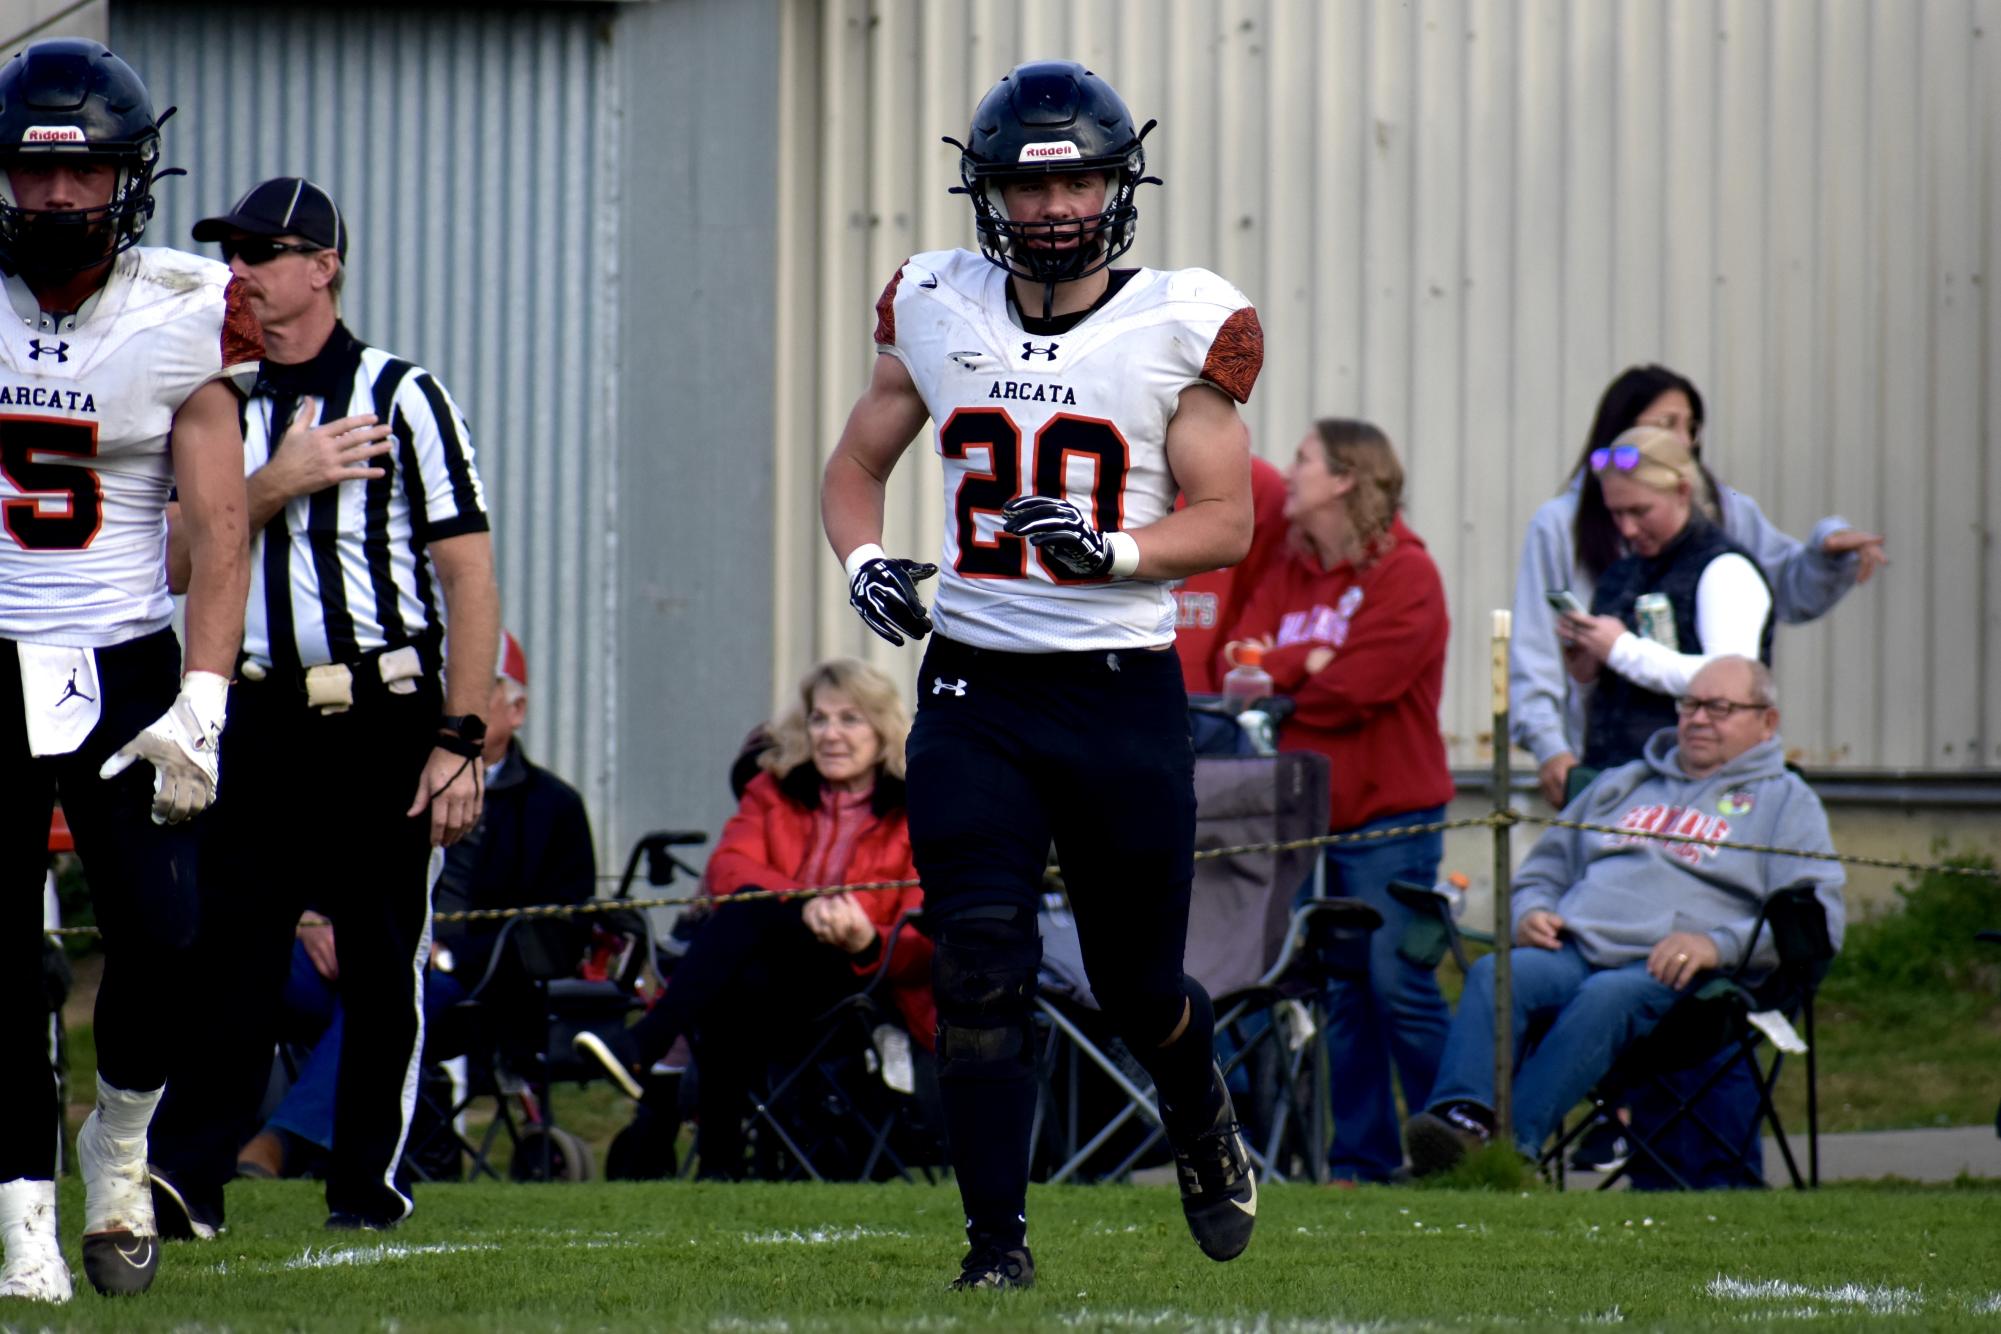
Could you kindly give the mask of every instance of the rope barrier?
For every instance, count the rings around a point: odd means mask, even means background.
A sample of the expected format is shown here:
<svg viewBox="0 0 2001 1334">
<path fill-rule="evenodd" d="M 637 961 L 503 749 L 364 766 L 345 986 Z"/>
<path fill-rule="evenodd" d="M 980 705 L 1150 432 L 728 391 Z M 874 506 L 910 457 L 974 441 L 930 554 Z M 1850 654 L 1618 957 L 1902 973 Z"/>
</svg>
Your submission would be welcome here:
<svg viewBox="0 0 2001 1334">
<path fill-rule="evenodd" d="M 1199 850 L 1194 855 L 1197 861 L 1256 854 L 1273 854 L 1471 828 L 1492 828 L 1529 824 L 1667 843 L 1693 843 L 1708 848 L 1787 856 L 1881 869 L 1968 876 L 2001 882 L 2001 867 L 1984 867 L 1922 862 L 1709 839 L 1698 836 L 1639 830 L 1523 813 L 1509 809 L 1474 817 Z M 685 896 L 590 900 L 575 904 L 547 904 L 488 909 L 471 909 L 433 914 L 434 925 L 502 921 L 514 918 L 547 918 L 588 916 L 631 910 L 737 903 L 775 899 L 807 899 L 842 894 L 897 890 L 917 886 L 916 879 L 899 879 L 778 890 L 746 889 L 720 896 L 699 893 Z M 96 926 L 46 928 L 48 936 L 93 936 L 101 934 Z"/>
</svg>

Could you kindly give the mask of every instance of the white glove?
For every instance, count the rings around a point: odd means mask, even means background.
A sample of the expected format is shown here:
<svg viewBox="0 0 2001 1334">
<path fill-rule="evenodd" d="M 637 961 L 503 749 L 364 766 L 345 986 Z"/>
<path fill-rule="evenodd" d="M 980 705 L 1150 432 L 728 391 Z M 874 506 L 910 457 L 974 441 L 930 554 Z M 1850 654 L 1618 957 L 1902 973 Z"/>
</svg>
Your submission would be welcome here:
<svg viewBox="0 0 2001 1334">
<path fill-rule="evenodd" d="M 165 714 L 114 753 L 100 769 L 100 779 L 114 778 L 139 759 L 153 765 L 155 795 L 151 819 L 158 824 L 179 823 L 207 808 L 215 800 L 219 783 L 218 762 L 219 741 L 226 714 L 228 681 L 216 673 L 192 671 L 183 675 L 180 693 Z"/>
</svg>

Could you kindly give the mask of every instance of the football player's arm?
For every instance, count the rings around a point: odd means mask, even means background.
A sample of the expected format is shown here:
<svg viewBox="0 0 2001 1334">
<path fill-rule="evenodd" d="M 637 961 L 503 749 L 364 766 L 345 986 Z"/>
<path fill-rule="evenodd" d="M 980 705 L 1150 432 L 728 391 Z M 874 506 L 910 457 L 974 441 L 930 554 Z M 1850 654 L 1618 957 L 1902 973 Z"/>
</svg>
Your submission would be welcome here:
<svg viewBox="0 0 2001 1334">
<path fill-rule="evenodd" d="M 306 396 L 270 461 L 250 474 L 246 484 L 247 531 L 260 532 L 291 500 L 352 479 L 371 479 L 383 476 L 386 470 L 372 461 L 396 448 L 389 426 L 380 424 L 373 414 L 357 415 L 320 423 L 320 401 Z M 170 503 L 167 510 L 169 591 L 186 592 L 189 569 L 187 538 L 179 522 L 179 506 Z"/>
<path fill-rule="evenodd" d="M 234 392 L 223 383 L 213 381 L 194 391 L 175 414 L 172 429 L 172 463 L 179 500 L 169 514 L 169 583 L 187 592 L 185 670 L 215 673 L 226 680 L 233 674 L 242 634 L 249 581 L 247 503 L 242 460 L 243 449 Z M 175 581 L 175 547 L 179 548 L 179 580 Z"/>
<path fill-rule="evenodd" d="M 1130 533 L 1139 547 L 1139 564 L 1132 577 L 1166 581 L 1237 564 L 1248 553 L 1254 529 L 1248 430 L 1231 398 L 1204 382 L 1183 389 L 1166 433 L 1166 453 L 1170 471 L 1186 498 L 1187 506 Z"/>
<path fill-rule="evenodd" d="M 823 475 L 821 502 L 823 526 L 835 554 L 844 564 L 857 547 L 881 542 L 886 484 L 891 473 L 928 418 L 929 412 L 906 367 L 896 355 L 878 354 L 869 384 L 852 409 Z"/>
</svg>

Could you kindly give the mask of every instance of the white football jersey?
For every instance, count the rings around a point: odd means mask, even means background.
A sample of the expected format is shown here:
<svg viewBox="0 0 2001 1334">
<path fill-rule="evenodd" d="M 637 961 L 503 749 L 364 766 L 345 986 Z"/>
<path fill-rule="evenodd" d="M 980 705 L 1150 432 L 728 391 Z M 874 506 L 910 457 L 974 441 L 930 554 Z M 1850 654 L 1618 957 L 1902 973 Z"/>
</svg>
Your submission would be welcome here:
<svg viewBox="0 0 2001 1334">
<path fill-rule="evenodd" d="M 1179 489 L 1166 461 L 1166 431 L 1184 388 L 1204 381 L 1245 402 L 1262 364 L 1262 338 L 1254 309 L 1238 289 L 1206 270 L 1138 270 L 1111 299 L 1064 334 L 1028 335 L 1009 315 L 1003 271 L 971 251 L 955 250 L 915 255 L 900 269 L 878 301 L 877 345 L 904 363 L 930 412 L 944 472 L 946 536 L 932 615 L 941 634 L 976 647 L 1027 653 L 1166 646 L 1174 641 L 1175 609 L 1169 582 L 1135 579 L 1078 580 L 1040 557 L 1025 540 L 1002 532 L 1001 507 L 1019 495 L 1067 497 L 1103 531 L 1141 528 L 1169 514 Z"/>
<path fill-rule="evenodd" d="M 77 647 L 108 647 L 168 625 L 173 607 L 166 586 L 164 509 L 174 482 L 168 440 L 175 414 L 196 388 L 260 355 L 256 321 L 229 296 L 231 275 L 221 263 L 165 248 L 133 248 L 119 256 L 104 286 L 75 323 L 58 333 L 36 331 L 0 301 L 0 498 L 6 536 L 0 538 L 0 638 Z"/>
</svg>

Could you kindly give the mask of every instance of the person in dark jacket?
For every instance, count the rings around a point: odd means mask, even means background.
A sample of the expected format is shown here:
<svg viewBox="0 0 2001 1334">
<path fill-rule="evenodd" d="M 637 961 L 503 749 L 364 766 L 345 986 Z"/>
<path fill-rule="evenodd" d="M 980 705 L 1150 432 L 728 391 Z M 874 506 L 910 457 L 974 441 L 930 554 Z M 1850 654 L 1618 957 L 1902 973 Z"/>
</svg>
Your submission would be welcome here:
<svg viewBox="0 0 2001 1334">
<path fill-rule="evenodd" d="M 514 635 L 503 631 L 482 756 L 486 769 L 486 797 L 480 820 L 471 832 L 447 849 L 433 901 L 438 913 L 585 901 L 595 895 L 595 843 L 582 797 L 569 783 L 527 760 L 517 734 L 526 717 L 528 676 L 524 653 Z M 292 1086 L 268 1122 L 238 1153 L 238 1175 L 253 1177 L 295 1176 L 310 1169 L 333 1148 L 335 1082 L 345 1025 L 335 986 L 340 967 L 334 928 L 325 916 L 310 908 L 300 919 L 284 998 L 289 1036 L 312 1046 Z M 444 925 L 435 931 L 425 990 L 426 1025 L 485 979 L 503 923 L 490 921 Z M 563 972 L 580 957 L 583 927 L 569 918 L 523 923 L 514 929 L 511 959 L 530 948 Z M 505 961 L 481 995 L 502 1005 L 516 980 Z"/>
<path fill-rule="evenodd" d="M 1739 655 L 1769 664 L 1774 605 L 1770 586 L 1756 562 L 1719 528 L 1699 502 L 1699 469 L 1686 435 L 1655 427 L 1635 427 L 1591 455 L 1589 462 L 1629 553 L 1611 564 L 1597 583 L 1589 616 L 1566 612 L 1557 625 L 1567 666 L 1575 680 L 1595 683 L 1587 713 L 1584 766 L 1599 771 L 1637 759 L 1653 733 L 1676 724 L 1675 701 L 1704 666 L 1722 656 Z"/>
</svg>

